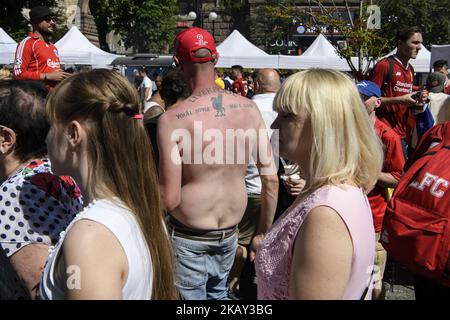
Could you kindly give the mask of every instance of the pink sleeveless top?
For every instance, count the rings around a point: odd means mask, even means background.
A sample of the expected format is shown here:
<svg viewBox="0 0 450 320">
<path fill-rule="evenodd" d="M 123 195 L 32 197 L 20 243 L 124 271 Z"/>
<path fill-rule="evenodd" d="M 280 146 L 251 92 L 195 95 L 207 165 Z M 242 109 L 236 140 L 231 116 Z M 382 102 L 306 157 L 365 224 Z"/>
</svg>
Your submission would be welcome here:
<svg viewBox="0 0 450 320">
<path fill-rule="evenodd" d="M 256 269 L 258 293 L 258 299 L 268 300 L 278 300 L 289 299 L 290 277 L 294 243 L 299 229 L 309 212 L 314 208 L 320 206 L 327 206 L 338 212 L 350 232 L 354 250 L 350 277 L 343 298 L 347 300 L 359 300 L 370 283 L 374 263 L 375 247 L 375 234 L 371 210 L 366 196 L 361 189 L 348 185 L 343 185 L 339 187 L 329 185 L 318 189 L 296 206 L 288 209 L 274 224 L 267 234 L 257 254 L 255 263 Z M 371 299 L 371 290 L 369 290 L 365 299 Z"/>
</svg>

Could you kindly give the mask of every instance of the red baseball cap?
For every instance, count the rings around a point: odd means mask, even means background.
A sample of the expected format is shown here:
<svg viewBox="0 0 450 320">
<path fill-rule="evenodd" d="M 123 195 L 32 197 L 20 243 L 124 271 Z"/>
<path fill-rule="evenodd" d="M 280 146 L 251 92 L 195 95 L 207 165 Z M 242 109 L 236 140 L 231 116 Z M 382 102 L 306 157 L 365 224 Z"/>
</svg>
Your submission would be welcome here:
<svg viewBox="0 0 450 320">
<path fill-rule="evenodd" d="M 211 34 L 207 31 L 203 29 L 195 27 L 191 27 L 178 34 L 175 40 L 175 56 L 181 61 L 191 62 L 195 63 L 199 63 L 213 61 L 219 56 L 215 46 L 214 39 Z M 211 56 L 203 57 L 199 58 L 194 56 L 195 52 L 200 49 L 207 49 L 211 52 Z"/>
</svg>

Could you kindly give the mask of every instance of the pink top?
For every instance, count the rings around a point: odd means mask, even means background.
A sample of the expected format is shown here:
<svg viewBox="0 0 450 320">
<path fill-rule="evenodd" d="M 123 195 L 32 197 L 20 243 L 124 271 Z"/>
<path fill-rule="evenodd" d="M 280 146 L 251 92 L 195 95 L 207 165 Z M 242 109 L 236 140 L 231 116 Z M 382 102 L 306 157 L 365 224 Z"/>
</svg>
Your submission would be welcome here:
<svg viewBox="0 0 450 320">
<path fill-rule="evenodd" d="M 350 277 L 343 298 L 347 300 L 356 300 L 360 299 L 371 280 L 371 276 L 374 263 L 375 247 L 375 235 L 371 210 L 367 198 L 361 189 L 348 185 L 342 185 L 341 187 L 333 186 L 324 186 L 314 192 L 298 205 L 290 208 L 276 221 L 267 234 L 258 251 L 255 264 L 256 268 L 258 292 L 258 299 L 282 300 L 289 299 L 289 284 L 294 244 L 298 231 L 309 212 L 319 206 L 327 206 L 334 209 L 344 221 L 351 235 L 354 251 Z M 371 290 L 369 290 L 366 298 L 371 299 Z"/>
</svg>

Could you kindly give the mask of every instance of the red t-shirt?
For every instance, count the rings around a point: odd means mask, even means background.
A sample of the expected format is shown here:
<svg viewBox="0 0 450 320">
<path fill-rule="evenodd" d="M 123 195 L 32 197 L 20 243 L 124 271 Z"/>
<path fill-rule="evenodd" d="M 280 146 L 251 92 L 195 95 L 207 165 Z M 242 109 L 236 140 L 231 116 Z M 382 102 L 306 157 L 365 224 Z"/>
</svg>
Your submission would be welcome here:
<svg viewBox="0 0 450 320">
<path fill-rule="evenodd" d="M 233 82 L 232 87 L 234 93 L 241 94 L 242 96 L 246 96 L 245 87 L 245 86 L 243 82 L 243 78 L 238 78 Z"/>
<path fill-rule="evenodd" d="M 382 59 L 376 64 L 370 76 L 369 80 L 374 82 L 381 88 L 383 97 L 396 97 L 411 93 L 414 77 L 413 71 L 409 67 L 405 68 L 399 60 L 394 57 L 393 62 L 393 71 L 390 83 L 384 86 L 384 82 L 389 72 L 389 63 L 388 59 Z M 415 125 L 415 117 L 406 105 L 399 104 L 393 105 L 383 105 L 377 109 L 377 117 L 383 122 L 388 125 L 402 138 L 408 138 L 409 141 Z"/>
<path fill-rule="evenodd" d="M 405 162 L 400 137 L 388 126 L 376 118 L 375 127 L 375 131 L 382 141 L 384 152 L 384 159 L 382 171 L 386 173 L 390 173 L 396 180 L 400 180 Z M 369 193 L 368 197 L 371 207 L 373 216 L 375 231 L 380 233 L 383 220 L 388 201 L 386 188 L 376 185 L 374 189 Z"/>
<path fill-rule="evenodd" d="M 28 37 L 21 41 L 16 50 L 13 74 L 15 79 L 26 80 L 40 80 L 41 73 L 52 73 L 60 69 L 60 61 L 57 49 L 52 43 L 48 43 L 42 40 L 35 34 L 30 32 Z M 56 82 L 46 81 L 46 83 L 49 88 L 53 88 L 56 84 Z"/>
<path fill-rule="evenodd" d="M 444 93 L 450 95 L 450 81 L 446 81 L 448 82 L 448 85 L 444 87 Z"/>
</svg>

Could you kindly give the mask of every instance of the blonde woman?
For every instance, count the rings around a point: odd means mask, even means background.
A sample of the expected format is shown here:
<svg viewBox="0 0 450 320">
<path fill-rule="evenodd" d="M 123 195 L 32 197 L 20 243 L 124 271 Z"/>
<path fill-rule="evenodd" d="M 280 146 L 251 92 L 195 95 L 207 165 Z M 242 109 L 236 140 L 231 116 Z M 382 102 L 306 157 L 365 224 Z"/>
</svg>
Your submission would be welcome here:
<svg viewBox="0 0 450 320">
<path fill-rule="evenodd" d="M 382 165 L 382 148 L 366 113 L 355 85 L 346 75 L 335 71 L 319 69 L 312 69 L 297 73 L 287 79 L 275 97 L 274 108 L 279 114 L 271 128 L 279 130 L 280 144 L 280 156 L 299 164 L 307 184 L 291 206 L 274 224 L 266 236 L 257 255 L 256 264 L 258 287 L 258 299 L 369 299 L 372 291 L 368 289 L 374 264 L 375 236 L 371 211 L 366 195 L 375 184 Z"/>
<path fill-rule="evenodd" d="M 71 175 L 79 185 L 87 206 L 73 221 L 50 254 L 40 288 L 41 297 L 47 299 L 173 299 L 177 297 L 173 275 L 172 250 L 164 225 L 157 180 L 150 144 L 139 113 L 139 97 L 130 83 L 116 72 L 107 70 L 95 70 L 72 76 L 63 82 L 52 92 L 47 104 L 47 113 L 51 126 L 47 139 L 48 150 L 54 171 Z"/>
</svg>

